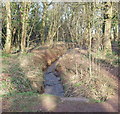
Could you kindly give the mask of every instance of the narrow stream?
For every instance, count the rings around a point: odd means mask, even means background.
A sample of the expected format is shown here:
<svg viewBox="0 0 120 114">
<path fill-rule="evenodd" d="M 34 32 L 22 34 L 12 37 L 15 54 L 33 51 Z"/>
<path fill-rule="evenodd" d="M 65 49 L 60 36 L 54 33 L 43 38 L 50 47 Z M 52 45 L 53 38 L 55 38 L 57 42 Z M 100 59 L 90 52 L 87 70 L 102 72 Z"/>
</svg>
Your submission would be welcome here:
<svg viewBox="0 0 120 114">
<path fill-rule="evenodd" d="M 45 90 L 45 94 L 50 94 L 63 97 L 64 95 L 64 91 L 63 86 L 60 80 L 59 74 L 55 71 L 56 63 L 55 61 L 54 63 L 49 66 L 46 71 L 44 75 L 45 83 L 44 81 Z"/>
</svg>

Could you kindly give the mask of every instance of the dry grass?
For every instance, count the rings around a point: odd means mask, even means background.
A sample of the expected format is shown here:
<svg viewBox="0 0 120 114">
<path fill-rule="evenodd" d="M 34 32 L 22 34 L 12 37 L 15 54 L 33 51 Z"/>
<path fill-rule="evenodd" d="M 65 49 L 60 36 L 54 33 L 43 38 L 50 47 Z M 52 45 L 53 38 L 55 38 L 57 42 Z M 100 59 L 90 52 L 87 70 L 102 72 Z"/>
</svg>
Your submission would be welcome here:
<svg viewBox="0 0 120 114">
<path fill-rule="evenodd" d="M 81 96 L 96 100 L 98 101 L 96 102 L 101 102 L 101 101 L 109 98 L 109 97 L 117 92 L 117 83 L 114 79 L 109 72 L 102 68 L 100 66 L 96 61 L 96 60 L 92 62 L 92 75 L 89 74 L 89 70 L 90 63 L 87 57 L 87 52 L 83 50 L 74 50 L 74 49 L 63 55 L 66 51 L 66 46 L 63 44 L 60 44 L 56 46 L 56 45 L 49 47 L 41 48 L 34 50 L 30 53 L 21 55 L 20 56 L 16 55 L 17 56 L 9 55 L 3 55 L 2 58 L 3 71 L 2 72 L 2 78 L 0 78 L 0 80 L 2 80 L 0 84 L 2 91 L 0 91 L 2 94 L 0 95 L 4 95 L 3 100 L 3 111 L 7 111 L 18 112 L 16 111 L 25 112 L 34 111 L 32 112 L 40 111 L 38 112 L 45 111 L 51 111 L 55 109 L 60 100 L 61 99 L 54 97 L 50 96 L 42 96 L 34 92 L 39 91 L 39 93 L 43 93 L 43 81 L 44 81 L 43 77 L 43 73 L 46 68 L 53 62 L 59 58 L 62 55 L 61 59 L 58 60 L 57 65 L 57 69 L 61 74 L 62 81 L 64 85 L 66 93 L 65 95 L 68 96 L 73 96 L 77 97 Z M 66 108 L 68 111 L 73 108 L 79 106 L 77 110 L 79 111 L 82 110 L 81 105 L 81 103 L 77 104 L 75 101 L 75 105 L 72 105 L 73 102 L 70 103 L 65 101 L 65 105 L 62 102 L 61 104 L 64 108 L 66 105 Z M 86 103 L 85 105 L 82 105 L 83 108 L 86 107 Z M 91 106 L 91 103 L 87 105 Z M 62 111 L 61 107 L 60 108 Z"/>
<path fill-rule="evenodd" d="M 99 102 L 104 101 L 106 100 L 117 92 L 117 88 L 118 84 L 117 85 L 117 80 L 114 79 L 109 72 L 102 68 L 101 67 L 99 62 L 93 61 L 90 64 L 90 60 L 87 58 L 87 54 L 85 51 L 77 49 L 74 49 L 70 51 L 60 59 L 58 61 L 56 70 L 60 72 L 61 74 L 62 81 L 64 85 L 65 91 L 65 96 L 70 97 L 70 96 L 74 97 L 81 96 L 98 101 Z M 91 74 L 90 71 L 90 66 L 91 68 Z"/>
<path fill-rule="evenodd" d="M 0 85 L 1 89 L 1 95 L 8 94 L 23 92 L 27 92 L 30 91 L 42 93 L 44 92 L 44 86 L 43 84 L 44 80 L 44 76 L 43 74 L 45 69 L 53 62 L 59 57 L 65 53 L 66 49 L 64 46 L 58 45 L 59 46 L 55 45 L 56 46 L 47 47 L 44 49 L 40 48 L 40 49 L 33 50 L 32 52 L 26 54 L 16 55 L 8 55 L 3 54 L 2 57 L 2 64 L 3 68 L 2 75 L 1 81 L 2 80 Z"/>
<path fill-rule="evenodd" d="M 60 98 L 59 98 L 55 96 L 43 94 L 42 95 L 34 93 L 32 93 L 28 92 L 30 93 L 15 94 L 9 97 L 9 96 L 4 97 L 3 100 L 3 105 L 2 109 L 3 107 L 2 111 L 5 112 L 38 112 L 53 111 L 56 107 L 58 104 L 59 101 L 60 103 Z"/>
</svg>

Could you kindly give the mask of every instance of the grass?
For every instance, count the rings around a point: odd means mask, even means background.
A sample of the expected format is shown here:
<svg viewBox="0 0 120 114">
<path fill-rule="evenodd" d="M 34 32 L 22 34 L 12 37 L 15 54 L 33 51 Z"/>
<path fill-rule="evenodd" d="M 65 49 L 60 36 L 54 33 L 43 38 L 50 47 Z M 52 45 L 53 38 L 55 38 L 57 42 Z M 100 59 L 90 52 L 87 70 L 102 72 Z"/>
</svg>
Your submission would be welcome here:
<svg viewBox="0 0 120 114">
<path fill-rule="evenodd" d="M 76 87 L 82 86 L 80 85 L 83 83 L 80 82 L 73 85 Z"/>
<path fill-rule="evenodd" d="M 99 51 L 95 53 L 92 53 L 91 56 L 93 60 L 94 58 L 96 62 L 102 64 L 107 64 L 105 65 L 109 64 L 110 66 L 110 64 L 115 67 L 118 66 L 119 62 L 120 64 L 120 59 L 118 55 L 114 52 L 110 53 L 109 51 L 104 54 L 104 52 L 103 51 Z M 89 55 L 85 56 L 88 58 L 89 58 Z"/>
<path fill-rule="evenodd" d="M 95 63 L 92 59 L 91 70 L 92 70 L 91 75 L 89 75 L 90 69 L 89 61 L 89 57 L 88 54 L 80 53 L 78 56 L 76 52 L 76 56 L 77 56 L 75 59 L 73 52 L 72 54 L 72 50 L 69 55 L 69 52 L 64 58 L 59 61 L 57 68 L 58 72 L 60 70 L 62 79 L 64 83 L 63 86 L 66 88 L 64 88 L 66 95 L 66 97 L 72 94 L 75 98 L 78 94 L 80 95 L 89 98 L 93 98 L 94 100 L 94 102 L 101 102 L 106 101 L 109 97 L 109 96 L 114 94 L 116 92 L 115 89 L 115 80 L 109 76 L 108 77 L 108 72 L 110 71 L 106 71 L 104 67 L 109 67 L 114 64 L 110 62 L 117 59 L 117 56 L 113 54 L 108 53 L 105 55 L 104 56 L 100 50 L 98 53 L 92 53 L 91 55 L 94 59 L 95 57 Z M 78 74 L 74 81 L 71 80 L 71 77 L 74 77 L 76 74 L 75 62 L 77 62 L 78 68 L 77 67 Z M 59 68 L 59 66 L 64 66 L 64 68 Z M 69 73 L 72 69 L 73 71 L 73 73 Z M 69 61 L 70 58 L 71 60 L 71 62 L 67 62 Z M 68 68 L 69 70 L 69 71 L 67 70 Z M 70 86 L 71 84 L 71 88 Z M 77 82 L 79 83 L 76 83 Z"/>
<path fill-rule="evenodd" d="M 22 71 L 22 67 L 21 69 L 18 63 L 13 64 L 15 65 L 11 64 L 7 65 L 10 67 L 6 68 L 3 68 L 3 72 L 6 73 L 7 73 L 11 76 L 7 77 L 6 76 L 7 80 L 9 77 L 9 82 L 5 82 L 9 84 L 7 85 L 11 85 L 11 86 L 14 91 L 15 87 L 17 91 L 25 91 L 23 90 L 27 87 L 30 88 L 30 83 L 25 76 L 25 74 L 23 70 Z M 11 87 L 7 87 L 9 88 Z"/>
<path fill-rule="evenodd" d="M 45 107 L 43 104 L 44 100 L 46 100 L 48 98 L 52 99 L 54 101 L 55 99 L 55 104 L 57 99 L 60 100 L 59 97 L 53 96 L 54 95 L 42 94 L 40 96 L 40 94 L 32 92 L 24 92 L 22 93 L 16 93 L 8 94 L 5 96 L 3 96 L 3 101 L 7 101 L 5 102 L 8 107 L 7 108 L 7 112 L 9 109 L 9 112 L 38 112 L 36 111 L 40 112 L 44 110 L 43 107 Z M 2 108 L 6 111 L 6 108 Z"/>
<path fill-rule="evenodd" d="M 12 97 L 17 95 L 30 96 L 39 96 L 37 95 L 42 96 L 51 96 L 51 97 L 55 95 L 45 94 L 40 94 L 36 92 L 32 91 L 24 92 L 15 92 L 14 90 L 14 92 L 3 95 L 0 95 L 0 97 L 4 98 L 7 97 Z"/>
<path fill-rule="evenodd" d="M 112 62 L 113 65 L 117 65 L 117 67 L 120 63 L 120 58 L 119 58 L 117 59 L 116 59 L 113 61 Z"/>
<path fill-rule="evenodd" d="M 90 99 L 89 98 L 90 102 L 97 103 L 101 103 L 105 101 L 103 100 L 98 100 L 94 99 Z"/>
<path fill-rule="evenodd" d="M 12 97 L 16 95 L 20 95 L 31 96 L 35 96 L 40 95 L 38 93 L 31 91 L 27 92 L 14 92 L 3 95 L 0 95 L 0 97 L 4 98 L 5 97 Z"/>
<path fill-rule="evenodd" d="M 32 59 L 28 57 L 31 57 L 34 55 L 31 53 L 24 53 L 19 56 L 20 57 L 4 54 L 2 55 L 3 59 L 3 73 L 9 73 L 10 75 L 10 77 L 5 77 L 8 78 L 6 79 L 11 81 L 4 81 L 2 87 L 8 91 L 5 95 L 1 95 L 0 97 L 11 97 L 16 95 L 31 96 L 38 95 L 38 94 L 35 90 L 31 88 L 31 84 L 30 80 L 26 77 L 26 74 L 30 71 L 34 71 L 33 72 L 33 74 L 30 72 L 30 76 L 31 75 L 35 75 L 36 80 L 39 81 L 38 78 L 39 79 L 43 76 L 42 69 L 41 71 L 42 66 L 40 64 L 37 66 L 34 65 L 34 61 L 32 64 Z M 105 60 L 110 61 L 114 61 L 116 65 L 117 64 L 118 64 L 117 60 L 117 56 L 114 54 L 110 54 L 109 52 L 105 55 L 104 59 L 100 56 L 102 56 L 102 53 L 98 52 L 100 53 L 94 54 L 94 58 L 95 56 L 98 60 L 98 62 L 103 62 L 98 59 L 101 58 L 105 63 Z M 24 68 L 20 66 L 19 58 L 22 58 L 23 56 L 23 61 L 26 56 L 30 64 L 28 64 L 27 68 Z M 83 78 L 83 82 L 75 83 L 74 86 L 78 88 L 81 87 L 86 86 L 85 82 L 87 83 L 87 79 L 88 78 L 84 79 Z M 93 99 L 90 101 L 95 102 L 103 102 L 104 100 L 104 98 L 102 96 L 101 98 L 95 97 L 99 99 Z M 86 64 L 83 64 L 83 68 L 81 65 L 79 68 L 84 70 L 84 66 L 89 72 L 89 66 L 86 67 Z M 92 89 L 95 87 L 92 87 L 89 85 L 91 83 L 88 83 L 88 85 L 87 85 L 89 90 L 91 89 L 94 93 L 97 91 Z M 84 56 L 84 60 L 88 59 L 86 57 L 86 56 L 82 55 L 81 54 L 82 58 Z M 86 91 L 84 88 L 81 88 L 81 92 L 82 90 L 82 89 Z M 75 71 L 75 69 L 73 69 L 71 70 Z M 85 71 L 87 75 L 88 72 Z M 71 68 L 70 70 L 67 71 L 70 72 Z M 85 76 L 86 75 L 82 76 L 85 77 Z M 101 79 L 99 80 L 102 81 Z M 69 82 L 68 85 L 69 87 Z M 38 60 L 37 62 L 39 62 Z M 59 63 L 58 65 L 60 65 Z M 100 79 L 101 77 L 102 77 L 101 75 Z M 95 78 L 94 80 L 96 80 Z M 43 82 L 43 79 L 42 80 Z"/>
<path fill-rule="evenodd" d="M 26 77 L 26 72 L 27 74 L 28 70 L 26 70 L 22 67 L 20 65 L 19 61 L 19 57 L 28 56 L 32 56 L 32 54 L 24 54 L 18 57 L 19 56 L 7 54 L 3 54 L 2 57 L 3 57 L 2 64 L 2 73 L 4 74 L 3 79 L 5 79 L 1 81 L 1 86 L 3 90 L 4 88 L 5 94 L 9 94 L 16 93 L 16 94 L 22 92 L 20 93 L 28 91 L 28 92 L 32 91 L 30 92 L 34 92 L 36 91 L 32 89 L 30 80 Z M 30 68 L 31 70 L 33 69 L 31 68 Z M 8 73 L 9 75 L 9 76 L 7 75 Z"/>
<path fill-rule="evenodd" d="M 1 56 L 2 58 L 6 58 L 11 57 L 11 54 L 9 54 L 2 52 Z"/>
<path fill-rule="evenodd" d="M 44 91 L 40 88 L 44 88 L 43 85 L 43 80 L 44 82 L 43 75 L 43 67 L 47 67 L 44 65 L 47 65 L 47 61 L 49 57 L 49 55 L 43 58 L 41 54 L 41 52 L 37 53 L 29 53 L 7 54 L 3 52 L 4 53 L 0 56 L 3 58 L 2 66 L 3 64 L 2 68 L 3 72 L 2 70 L 3 75 L 6 75 L 2 78 L 5 78 L 5 80 L 9 80 L 7 79 L 10 78 L 9 81 L 6 81 L 6 85 L 7 85 L 6 87 L 4 83 L 3 85 L 6 92 L 11 94 L 13 92 L 17 92 L 15 93 L 30 91 L 37 92 L 37 91 L 41 93 L 40 91 Z M 50 50 L 44 51 L 49 53 Z M 45 53 L 43 52 L 43 54 L 47 54 Z M 52 54 L 52 51 L 51 52 Z"/>
<path fill-rule="evenodd" d="M 107 54 L 106 52 L 106 60 L 108 60 L 111 64 L 115 66 L 119 64 L 120 62 L 120 58 L 117 56 L 119 55 L 117 55 L 113 52 L 112 54 L 108 52 Z"/>
<path fill-rule="evenodd" d="M 3 59 L 2 64 L 10 64 L 9 60 L 4 60 Z"/>
<path fill-rule="evenodd" d="M 33 56 L 35 54 L 31 53 L 21 53 L 20 56 Z"/>
</svg>

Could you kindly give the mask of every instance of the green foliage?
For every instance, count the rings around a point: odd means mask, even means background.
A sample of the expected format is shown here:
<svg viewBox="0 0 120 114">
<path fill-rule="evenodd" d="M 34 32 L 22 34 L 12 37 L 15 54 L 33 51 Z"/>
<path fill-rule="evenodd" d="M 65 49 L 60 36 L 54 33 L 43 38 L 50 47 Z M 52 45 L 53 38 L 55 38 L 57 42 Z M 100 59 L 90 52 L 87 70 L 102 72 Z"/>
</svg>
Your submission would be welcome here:
<svg viewBox="0 0 120 114">
<path fill-rule="evenodd" d="M 7 78 L 8 81 L 4 82 L 5 81 L 2 81 L 3 85 L 3 87 L 6 87 L 3 89 L 8 89 L 10 94 L 11 93 L 14 91 L 17 92 L 21 92 L 30 91 L 31 89 L 30 81 L 25 77 L 25 75 L 24 71 L 20 68 L 19 63 L 18 65 L 17 63 L 13 65 L 9 64 L 10 66 L 9 65 L 10 68 L 9 69 L 5 68 L 3 70 L 4 73 L 8 73 L 10 75 L 9 79 Z"/>
<path fill-rule="evenodd" d="M 115 65 L 119 65 L 120 63 L 120 58 L 116 59 L 112 62 L 114 66 Z"/>
<path fill-rule="evenodd" d="M 29 92 L 14 92 L 3 95 L 0 95 L 0 97 L 4 97 L 2 98 L 7 97 L 11 97 L 16 95 L 20 95 L 31 96 L 35 96 L 40 95 L 38 93 L 31 91 L 27 91 Z"/>
<path fill-rule="evenodd" d="M 20 54 L 20 57 L 29 56 L 33 56 L 35 54 L 31 53 L 24 52 Z"/>
<path fill-rule="evenodd" d="M 8 64 L 11 63 L 7 60 L 2 60 L 2 64 Z"/>
<path fill-rule="evenodd" d="M 118 55 L 117 56 L 115 52 L 112 53 L 112 54 L 108 52 L 107 54 L 106 52 L 106 59 L 111 62 L 112 62 L 113 65 L 118 65 L 119 61 L 120 61 Z"/>
<path fill-rule="evenodd" d="M 93 99 L 89 99 L 91 103 L 92 102 L 98 103 L 105 102 L 104 100 L 99 100 Z"/>
<path fill-rule="evenodd" d="M 77 83 L 73 85 L 77 87 L 81 86 L 82 82 Z"/>
<path fill-rule="evenodd" d="M 11 54 L 10 54 L 3 52 L 2 51 L 2 56 L 0 57 L 5 58 L 11 57 Z"/>
</svg>

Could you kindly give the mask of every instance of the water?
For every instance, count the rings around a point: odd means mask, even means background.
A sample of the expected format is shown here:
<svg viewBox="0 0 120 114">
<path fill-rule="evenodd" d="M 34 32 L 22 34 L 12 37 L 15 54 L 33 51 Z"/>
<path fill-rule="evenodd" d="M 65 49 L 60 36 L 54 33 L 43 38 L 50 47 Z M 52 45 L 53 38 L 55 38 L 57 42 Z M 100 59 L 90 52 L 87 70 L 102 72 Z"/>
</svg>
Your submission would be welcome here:
<svg viewBox="0 0 120 114">
<path fill-rule="evenodd" d="M 45 80 L 44 84 L 45 88 L 45 94 L 50 94 L 63 97 L 64 95 L 64 91 L 63 86 L 60 80 L 59 74 L 56 72 L 55 71 L 56 63 L 54 63 L 50 66 L 49 66 L 44 75 Z"/>
</svg>

